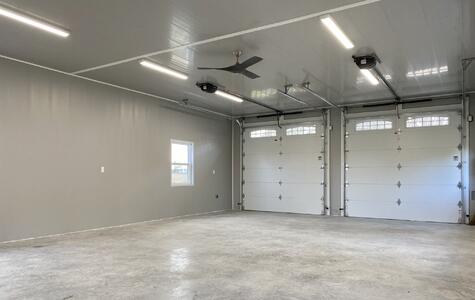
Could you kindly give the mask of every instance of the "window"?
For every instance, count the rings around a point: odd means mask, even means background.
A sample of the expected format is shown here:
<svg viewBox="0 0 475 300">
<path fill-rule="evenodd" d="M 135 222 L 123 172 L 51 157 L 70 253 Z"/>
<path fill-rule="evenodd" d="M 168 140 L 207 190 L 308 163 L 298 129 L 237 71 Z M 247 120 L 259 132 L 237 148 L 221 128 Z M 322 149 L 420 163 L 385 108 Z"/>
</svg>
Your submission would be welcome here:
<svg viewBox="0 0 475 300">
<path fill-rule="evenodd" d="M 193 143 L 184 141 L 171 140 L 171 186 L 191 186 L 194 184 L 193 167 Z"/>
<path fill-rule="evenodd" d="M 257 130 L 254 130 L 250 132 L 250 137 L 253 138 L 273 137 L 275 137 L 277 133 L 276 130 L 270 129 L 261 129 Z"/>
<path fill-rule="evenodd" d="M 360 122 L 356 124 L 356 131 L 364 131 L 379 130 L 392 129 L 392 123 L 391 121 L 383 120 L 366 120 Z"/>
<path fill-rule="evenodd" d="M 409 128 L 432 127 L 437 126 L 448 126 L 449 124 L 449 117 L 447 116 L 435 115 L 427 115 L 425 116 L 418 116 L 408 117 L 406 120 L 406 127 Z"/>
<path fill-rule="evenodd" d="M 301 126 L 289 128 L 286 129 L 286 134 L 287 136 L 304 135 L 316 134 L 316 125 L 312 125 L 310 126 Z"/>
</svg>

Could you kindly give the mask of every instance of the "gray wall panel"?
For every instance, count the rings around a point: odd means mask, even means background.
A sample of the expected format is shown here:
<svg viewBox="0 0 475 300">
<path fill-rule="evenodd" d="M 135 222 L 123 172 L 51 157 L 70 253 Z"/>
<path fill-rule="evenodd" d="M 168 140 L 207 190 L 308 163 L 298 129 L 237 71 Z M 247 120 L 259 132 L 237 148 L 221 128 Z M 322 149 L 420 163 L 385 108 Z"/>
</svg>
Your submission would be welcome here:
<svg viewBox="0 0 475 300">
<path fill-rule="evenodd" d="M 163 106 L 154 99 L 9 61 L 0 60 L 0 241 L 24 238 L 155 219 L 231 208 L 231 121 L 177 111 Z M 170 142 L 171 138 L 193 141 L 195 145 L 195 187 L 170 187 Z M 100 173 L 100 166 L 105 166 L 105 174 Z"/>
</svg>

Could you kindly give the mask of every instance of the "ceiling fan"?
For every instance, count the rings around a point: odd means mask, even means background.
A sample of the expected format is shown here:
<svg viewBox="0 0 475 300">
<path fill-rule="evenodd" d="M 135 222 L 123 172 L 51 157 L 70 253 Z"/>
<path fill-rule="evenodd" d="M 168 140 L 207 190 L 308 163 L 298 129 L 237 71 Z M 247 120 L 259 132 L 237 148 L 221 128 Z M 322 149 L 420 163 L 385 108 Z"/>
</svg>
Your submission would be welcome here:
<svg viewBox="0 0 475 300">
<path fill-rule="evenodd" d="M 239 58 L 242 54 L 242 50 L 235 50 L 237 51 L 233 51 L 233 54 L 236 58 L 236 63 L 233 65 L 227 67 L 221 68 L 202 67 L 198 67 L 198 70 L 218 70 L 225 71 L 233 73 L 241 74 L 249 78 L 254 79 L 259 78 L 260 76 L 254 73 L 247 70 L 249 67 L 263 60 L 263 58 L 256 56 L 252 57 L 241 63 L 239 63 Z"/>
</svg>

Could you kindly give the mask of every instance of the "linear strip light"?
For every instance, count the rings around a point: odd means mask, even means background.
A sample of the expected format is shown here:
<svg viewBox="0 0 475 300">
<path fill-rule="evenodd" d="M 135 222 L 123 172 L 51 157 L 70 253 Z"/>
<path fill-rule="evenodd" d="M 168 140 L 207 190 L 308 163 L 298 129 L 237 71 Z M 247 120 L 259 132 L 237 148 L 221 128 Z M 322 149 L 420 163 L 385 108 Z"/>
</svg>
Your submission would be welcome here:
<svg viewBox="0 0 475 300">
<path fill-rule="evenodd" d="M 241 103 L 242 101 L 243 103 L 243 99 L 239 97 L 228 93 L 220 90 L 216 90 L 215 94 L 219 96 L 227 99 L 230 100 Z"/>
<path fill-rule="evenodd" d="M 159 72 L 164 73 L 171 76 L 184 80 L 185 80 L 189 79 L 187 75 L 182 73 L 163 66 L 157 64 L 147 60 L 140 60 L 140 65 Z"/>
<path fill-rule="evenodd" d="M 59 36 L 65 38 L 71 34 L 69 32 L 61 28 L 31 17 L 24 14 L 19 13 L 7 8 L 0 6 L 0 15 L 14 20 L 31 26 L 48 32 Z"/>
<path fill-rule="evenodd" d="M 372 72 L 368 69 L 360 69 L 361 72 L 367 79 L 371 84 L 376 86 L 377 85 L 379 84 L 379 81 Z"/>
<path fill-rule="evenodd" d="M 354 44 L 352 42 L 333 19 L 330 15 L 326 15 L 322 17 L 321 16 L 321 21 L 327 28 L 340 42 L 346 49 L 350 49 L 354 48 Z"/>
</svg>

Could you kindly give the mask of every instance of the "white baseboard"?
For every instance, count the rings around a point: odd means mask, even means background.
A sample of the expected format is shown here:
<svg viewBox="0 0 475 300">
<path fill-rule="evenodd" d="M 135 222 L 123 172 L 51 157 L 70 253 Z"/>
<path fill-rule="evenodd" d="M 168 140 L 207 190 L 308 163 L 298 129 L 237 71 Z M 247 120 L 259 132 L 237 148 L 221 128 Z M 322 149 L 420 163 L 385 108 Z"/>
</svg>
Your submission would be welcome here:
<svg viewBox="0 0 475 300">
<path fill-rule="evenodd" d="M 94 231 L 98 231 L 116 228 L 118 228 L 136 225 L 157 222 L 161 222 L 169 220 L 179 219 L 189 217 L 220 213 L 228 211 L 229 210 L 219 210 L 215 211 L 184 215 L 163 218 L 151 220 L 136 222 L 118 225 L 116 225 L 82 230 L 63 233 L 46 235 L 28 238 L 13 240 L 11 240 L 0 242 L 0 245 L 28 241 L 40 239 L 57 237 L 61 236 Z"/>
</svg>

